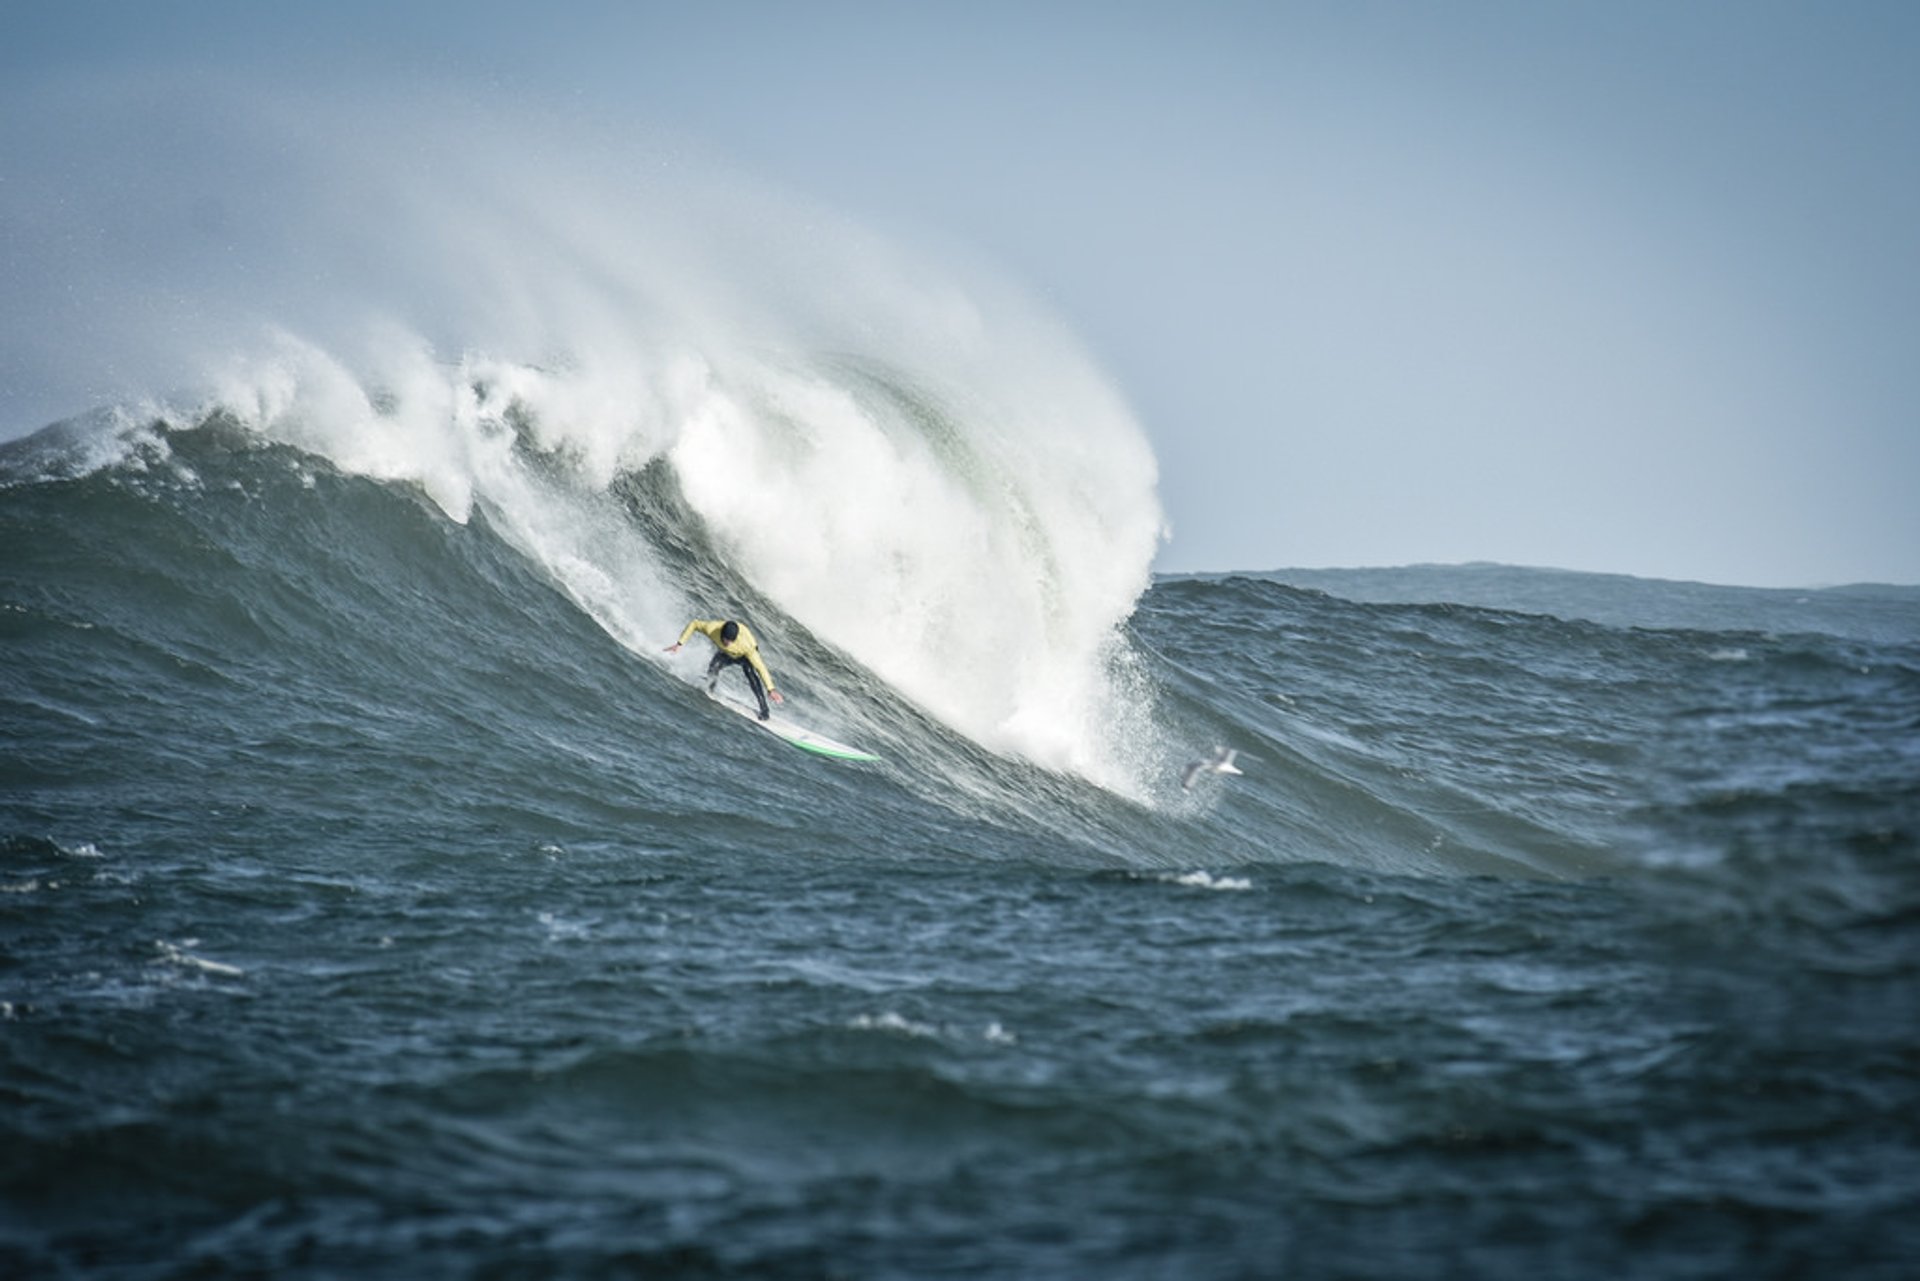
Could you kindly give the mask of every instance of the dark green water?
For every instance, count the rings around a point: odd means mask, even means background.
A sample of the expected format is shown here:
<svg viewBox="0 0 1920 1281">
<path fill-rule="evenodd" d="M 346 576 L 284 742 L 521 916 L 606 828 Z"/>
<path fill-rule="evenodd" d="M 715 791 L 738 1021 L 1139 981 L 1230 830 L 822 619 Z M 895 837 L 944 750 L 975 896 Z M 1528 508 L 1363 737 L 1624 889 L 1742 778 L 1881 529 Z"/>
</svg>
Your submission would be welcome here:
<svg viewBox="0 0 1920 1281">
<path fill-rule="evenodd" d="M 1243 777 L 1151 777 L 1134 799 L 979 748 L 762 604 L 755 617 L 796 700 L 886 760 L 854 767 L 792 752 L 612 638 L 479 510 L 459 526 L 413 492 L 212 426 L 103 466 L 56 466 L 47 440 L 9 448 L 0 531 L 0 1272 L 16 1276 L 1906 1277 L 1920 1249 L 1920 651 L 1920 598 L 1911 590 L 1776 595 L 1480 568 L 1470 594 L 1443 570 L 1297 586 L 1250 577 L 1159 581 L 1127 626 L 1155 726 L 1168 743 L 1239 748 Z M 652 476 L 623 491 L 632 521 L 686 572 L 724 577 Z"/>
</svg>

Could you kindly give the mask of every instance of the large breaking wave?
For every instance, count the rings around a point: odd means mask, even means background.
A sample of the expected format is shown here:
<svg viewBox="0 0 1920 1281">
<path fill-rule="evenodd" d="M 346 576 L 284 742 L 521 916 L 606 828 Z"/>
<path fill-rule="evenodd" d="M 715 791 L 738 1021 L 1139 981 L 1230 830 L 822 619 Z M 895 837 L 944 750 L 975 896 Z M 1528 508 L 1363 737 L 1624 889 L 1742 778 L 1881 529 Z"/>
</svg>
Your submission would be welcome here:
<svg viewBox="0 0 1920 1281">
<path fill-rule="evenodd" d="M 48 337 L 125 370 L 117 432 L 219 420 L 322 457 L 347 473 L 417 485 L 450 520 L 465 522 L 477 507 L 622 644 L 653 657 L 690 614 L 741 613 L 762 622 L 777 669 L 783 627 L 801 628 L 980 746 L 1133 795 L 1166 763 L 1121 628 L 1144 589 L 1162 528 L 1153 455 L 1122 399 L 1068 333 L 1016 289 L 975 265 L 900 248 L 827 212 L 692 159 L 679 143 L 605 136 L 549 117 L 505 117 L 469 103 L 342 103 L 249 98 L 247 110 L 169 86 L 95 91 L 63 105 L 74 154 L 142 156 L 115 181 L 87 172 L 40 221 L 30 192 L 15 227 L 45 280 L 88 280 L 84 313 L 46 299 Z M 95 232 L 80 250 L 53 233 L 77 212 Z M 62 358 L 42 351 L 30 372 L 59 374 Z"/>
</svg>

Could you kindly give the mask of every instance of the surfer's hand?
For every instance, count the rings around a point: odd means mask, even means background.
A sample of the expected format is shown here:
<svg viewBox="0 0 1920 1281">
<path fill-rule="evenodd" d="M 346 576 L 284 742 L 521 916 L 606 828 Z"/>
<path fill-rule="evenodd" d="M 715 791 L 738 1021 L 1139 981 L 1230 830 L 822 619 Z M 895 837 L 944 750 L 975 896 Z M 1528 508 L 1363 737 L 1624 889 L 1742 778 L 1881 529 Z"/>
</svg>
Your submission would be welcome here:
<svg viewBox="0 0 1920 1281">
<path fill-rule="evenodd" d="M 784 703 L 784 697 L 778 690 L 769 690 L 768 693 L 772 702 L 778 704 Z"/>
<path fill-rule="evenodd" d="M 681 644 L 676 643 L 665 648 L 664 652 L 671 653 L 676 653 L 682 648 Z"/>
</svg>

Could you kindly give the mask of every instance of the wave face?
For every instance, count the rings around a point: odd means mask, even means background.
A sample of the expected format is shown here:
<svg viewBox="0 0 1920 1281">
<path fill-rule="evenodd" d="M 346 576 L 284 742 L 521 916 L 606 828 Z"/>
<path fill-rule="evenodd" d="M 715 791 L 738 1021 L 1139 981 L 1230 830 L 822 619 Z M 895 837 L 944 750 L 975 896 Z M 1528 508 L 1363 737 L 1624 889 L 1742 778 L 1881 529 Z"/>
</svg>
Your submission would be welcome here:
<svg viewBox="0 0 1920 1281">
<path fill-rule="evenodd" d="M 1139 791 L 1139 764 L 1153 755 L 1149 718 L 1122 710 L 1117 736 L 1108 693 L 1128 663 L 1120 628 L 1144 587 L 1159 528 L 1151 459 L 1127 415 L 1110 399 L 1047 408 L 1061 423 L 959 403 L 877 362 L 678 352 L 644 384 L 469 358 L 449 368 L 425 358 L 369 387 L 322 352 L 288 341 L 272 360 L 245 368 L 217 395 L 211 414 L 253 436 L 299 446 L 351 475 L 412 482 L 450 519 L 465 524 L 475 511 L 609 633 L 652 662 L 688 617 L 742 616 L 793 647 L 784 674 L 805 695 L 816 672 L 801 637 L 831 649 L 844 669 L 817 682 L 829 715 L 858 732 L 884 732 L 832 697 L 880 686 L 979 746 L 1123 791 Z"/>
<path fill-rule="evenodd" d="M 1160 523 L 1151 456 L 1122 404 L 1076 346 L 1010 291 L 942 275 L 852 232 L 758 203 L 662 203 L 502 137 L 425 152 L 403 118 L 347 170 L 327 129 L 266 158 L 202 120 L 257 180 L 233 188 L 275 232 L 161 270 L 201 303 L 155 339 L 190 391 L 137 397 L 0 447 L 0 1265 L 5 1275 L 1380 1276 L 1905 1275 L 1920 1248 L 1915 1009 L 1920 980 L 1920 591 L 1888 587 L 1780 594 L 1500 568 L 1149 580 Z M 691 614 L 750 620 L 797 718 L 883 757 L 859 766 L 797 753 L 703 697 L 701 644 L 662 654 Z M 1243 775 L 1182 774 L 1217 744 L 1237 749 Z"/>
</svg>

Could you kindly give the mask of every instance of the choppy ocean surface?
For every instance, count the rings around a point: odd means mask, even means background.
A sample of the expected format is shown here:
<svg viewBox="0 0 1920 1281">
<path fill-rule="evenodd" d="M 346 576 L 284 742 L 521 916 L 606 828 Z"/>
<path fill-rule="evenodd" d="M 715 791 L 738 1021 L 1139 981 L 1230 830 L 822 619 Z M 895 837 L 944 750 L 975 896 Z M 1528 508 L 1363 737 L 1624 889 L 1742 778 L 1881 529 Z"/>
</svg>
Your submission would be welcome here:
<svg viewBox="0 0 1920 1281">
<path fill-rule="evenodd" d="M 788 564 L 711 483 L 729 467 L 685 447 L 602 467 L 475 378 L 467 426 L 494 460 L 434 474 L 375 464 L 314 423 L 259 408 L 75 422 L 0 449 L 0 1270 L 5 1276 L 1157 1277 L 1908 1277 L 1920 1241 L 1920 590 L 1764 592 L 1489 567 L 1178 578 L 1087 588 L 1106 541 L 998 475 L 937 405 L 872 372 L 828 373 L 889 441 L 930 440 L 918 521 L 952 488 L 1007 546 L 979 584 L 915 600 L 912 574 Z M 749 617 L 798 718 L 885 758 L 855 766 L 798 753 L 700 696 L 701 655 L 659 653 L 693 612 Z M 780 490 L 786 541 L 874 538 L 802 503 Z M 1215 744 L 1236 748 L 1244 775 L 1180 776 Z M 894 564 L 920 553 L 879 534 Z"/>
</svg>

